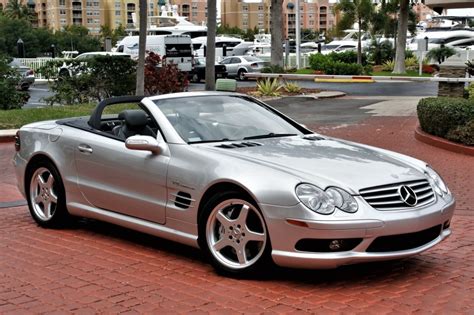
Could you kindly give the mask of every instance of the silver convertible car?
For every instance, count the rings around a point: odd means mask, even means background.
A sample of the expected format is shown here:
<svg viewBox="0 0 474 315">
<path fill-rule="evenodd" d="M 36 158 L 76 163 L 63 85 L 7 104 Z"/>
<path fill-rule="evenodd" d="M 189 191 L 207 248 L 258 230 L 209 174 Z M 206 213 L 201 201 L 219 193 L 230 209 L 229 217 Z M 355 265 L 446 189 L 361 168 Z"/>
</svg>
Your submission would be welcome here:
<svg viewBox="0 0 474 315">
<path fill-rule="evenodd" d="M 74 217 L 94 218 L 201 248 L 218 270 L 228 274 L 252 274 L 272 261 L 281 266 L 304 268 L 331 268 L 352 263 L 397 259 L 417 254 L 434 246 L 451 234 L 450 222 L 455 206 L 454 198 L 440 176 L 424 162 L 397 153 L 316 134 L 269 106 L 246 95 L 218 92 L 196 92 L 147 97 L 121 97 L 106 100 L 98 104 L 90 116 L 35 123 L 22 127 L 17 134 L 14 162 L 19 188 L 27 199 L 31 215 L 41 227 L 57 227 L 63 225 Z"/>
</svg>

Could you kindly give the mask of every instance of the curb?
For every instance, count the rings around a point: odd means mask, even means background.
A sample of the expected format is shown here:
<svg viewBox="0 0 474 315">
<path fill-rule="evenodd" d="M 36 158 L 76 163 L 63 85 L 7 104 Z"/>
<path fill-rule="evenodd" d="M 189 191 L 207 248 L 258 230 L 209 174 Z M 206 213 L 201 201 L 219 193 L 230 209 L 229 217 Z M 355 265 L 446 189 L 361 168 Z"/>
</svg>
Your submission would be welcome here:
<svg viewBox="0 0 474 315">
<path fill-rule="evenodd" d="M 431 135 L 422 131 L 419 125 L 415 130 L 415 139 L 426 144 L 430 145 L 446 150 L 453 152 L 474 156 L 474 147 L 464 145 L 455 143 L 439 137 Z"/>
<path fill-rule="evenodd" d="M 314 79 L 315 84 L 316 83 L 373 83 L 376 81 L 373 79 L 327 79 L 318 78 Z"/>
<path fill-rule="evenodd" d="M 17 129 L 10 129 L 6 130 L 0 130 L 0 143 L 13 142 L 15 139 Z"/>
</svg>

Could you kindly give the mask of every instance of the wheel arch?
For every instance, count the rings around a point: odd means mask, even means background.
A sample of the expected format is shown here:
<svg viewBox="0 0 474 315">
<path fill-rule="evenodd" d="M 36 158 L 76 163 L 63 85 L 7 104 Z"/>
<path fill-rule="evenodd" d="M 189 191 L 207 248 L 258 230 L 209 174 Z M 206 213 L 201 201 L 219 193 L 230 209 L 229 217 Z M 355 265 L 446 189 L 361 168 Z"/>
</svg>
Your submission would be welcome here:
<svg viewBox="0 0 474 315">
<path fill-rule="evenodd" d="M 201 215 L 204 210 L 204 206 L 211 197 L 218 193 L 229 191 L 235 191 L 241 193 L 255 202 L 256 205 L 258 205 L 258 201 L 256 197 L 245 187 L 241 185 L 231 181 L 222 181 L 213 184 L 207 188 L 205 192 L 200 199 L 197 215 L 197 223 Z"/>
<path fill-rule="evenodd" d="M 26 193 L 27 191 L 27 182 L 26 180 L 27 176 L 26 176 L 30 170 L 34 165 L 44 161 L 52 164 L 60 175 L 62 177 L 61 171 L 59 169 L 56 164 L 50 156 L 43 152 L 39 152 L 30 158 L 25 168 L 25 173 L 23 186 L 25 190 Z"/>
</svg>

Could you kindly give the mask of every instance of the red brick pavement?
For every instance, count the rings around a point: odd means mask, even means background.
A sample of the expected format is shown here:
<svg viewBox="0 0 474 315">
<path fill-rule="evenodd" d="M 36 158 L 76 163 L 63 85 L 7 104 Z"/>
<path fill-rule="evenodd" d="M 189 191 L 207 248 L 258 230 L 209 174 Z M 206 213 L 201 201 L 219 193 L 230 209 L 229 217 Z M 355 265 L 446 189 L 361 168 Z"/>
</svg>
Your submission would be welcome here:
<svg viewBox="0 0 474 315">
<path fill-rule="evenodd" d="M 80 314 L 105 313 L 313 313 L 338 314 L 342 313 L 371 314 L 435 313 L 456 314 L 472 314 L 474 310 L 474 219 L 472 215 L 473 158 L 433 148 L 413 140 L 413 126 L 417 123 L 415 118 L 372 118 L 366 124 L 335 129 L 319 129 L 324 133 L 396 150 L 428 161 L 445 177 L 458 199 L 459 209 L 453 220 L 454 235 L 435 248 L 415 257 L 400 261 L 349 266 L 334 270 L 316 271 L 275 269 L 273 273 L 251 280 L 237 280 L 218 276 L 203 259 L 199 251 L 188 247 L 100 222 L 85 220 L 80 222 L 77 227 L 64 230 L 48 230 L 37 227 L 30 218 L 26 207 L 1 209 L 0 232 L 0 314 L 37 313 L 75 313 Z M 0 187 L 3 196 L 5 184 L 13 184 L 11 166 L 4 166 L 11 155 L 11 146 L 0 145 Z"/>
</svg>

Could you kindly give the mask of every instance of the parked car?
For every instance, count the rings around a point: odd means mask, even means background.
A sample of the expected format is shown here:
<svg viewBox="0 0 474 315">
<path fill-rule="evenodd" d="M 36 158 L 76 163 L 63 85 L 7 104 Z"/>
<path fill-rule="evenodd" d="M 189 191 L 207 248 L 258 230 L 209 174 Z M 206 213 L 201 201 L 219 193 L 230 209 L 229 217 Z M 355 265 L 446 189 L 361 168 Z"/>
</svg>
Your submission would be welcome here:
<svg viewBox="0 0 474 315">
<path fill-rule="evenodd" d="M 75 57 L 73 60 L 87 62 L 87 60 L 89 60 L 98 56 L 110 56 L 122 58 L 130 58 L 132 57 L 128 54 L 116 52 L 106 52 L 100 51 L 102 52 L 89 52 L 83 53 Z M 62 66 L 58 69 L 58 73 L 60 77 L 68 76 L 72 76 L 72 73 L 70 68 L 67 63 L 68 62 L 64 62 Z"/>
<path fill-rule="evenodd" d="M 228 77 L 236 77 L 240 80 L 246 80 L 245 73 L 252 72 L 259 72 L 265 67 L 269 65 L 269 63 L 262 60 L 256 57 L 252 56 L 232 56 L 223 59 L 219 64 L 225 65 L 228 73 Z"/>
<path fill-rule="evenodd" d="M 218 270 L 233 274 L 251 273 L 267 266 L 272 259 L 277 265 L 302 268 L 329 268 L 361 262 L 397 259 L 414 255 L 433 247 L 451 234 L 450 224 L 455 206 L 455 199 L 440 176 L 425 162 L 395 152 L 316 134 L 269 106 L 247 95 L 219 92 L 189 92 L 146 97 L 129 96 L 105 100 L 99 103 L 90 116 L 34 123 L 22 127 L 16 135 L 14 163 L 19 189 L 26 198 L 33 219 L 42 227 L 59 227 L 75 216 L 99 219 L 196 247 L 200 247 Z M 116 105 L 123 111 L 112 116 L 109 109 Z"/>
<path fill-rule="evenodd" d="M 34 72 L 30 67 L 23 65 L 20 61 L 16 60 L 14 60 L 9 63 L 10 67 L 14 68 L 18 73 L 21 78 L 19 83 L 18 84 L 17 88 L 18 90 L 27 91 L 30 87 L 30 86 L 34 84 L 35 80 Z"/>
<path fill-rule="evenodd" d="M 195 57 L 194 60 L 194 65 L 192 70 L 189 74 L 189 76 L 192 82 L 199 82 L 204 79 L 205 79 L 206 65 L 206 58 L 202 57 Z M 227 77 L 227 73 L 226 66 L 224 65 L 219 64 L 215 64 L 215 77 L 216 79 L 221 78 L 225 78 Z"/>
</svg>

